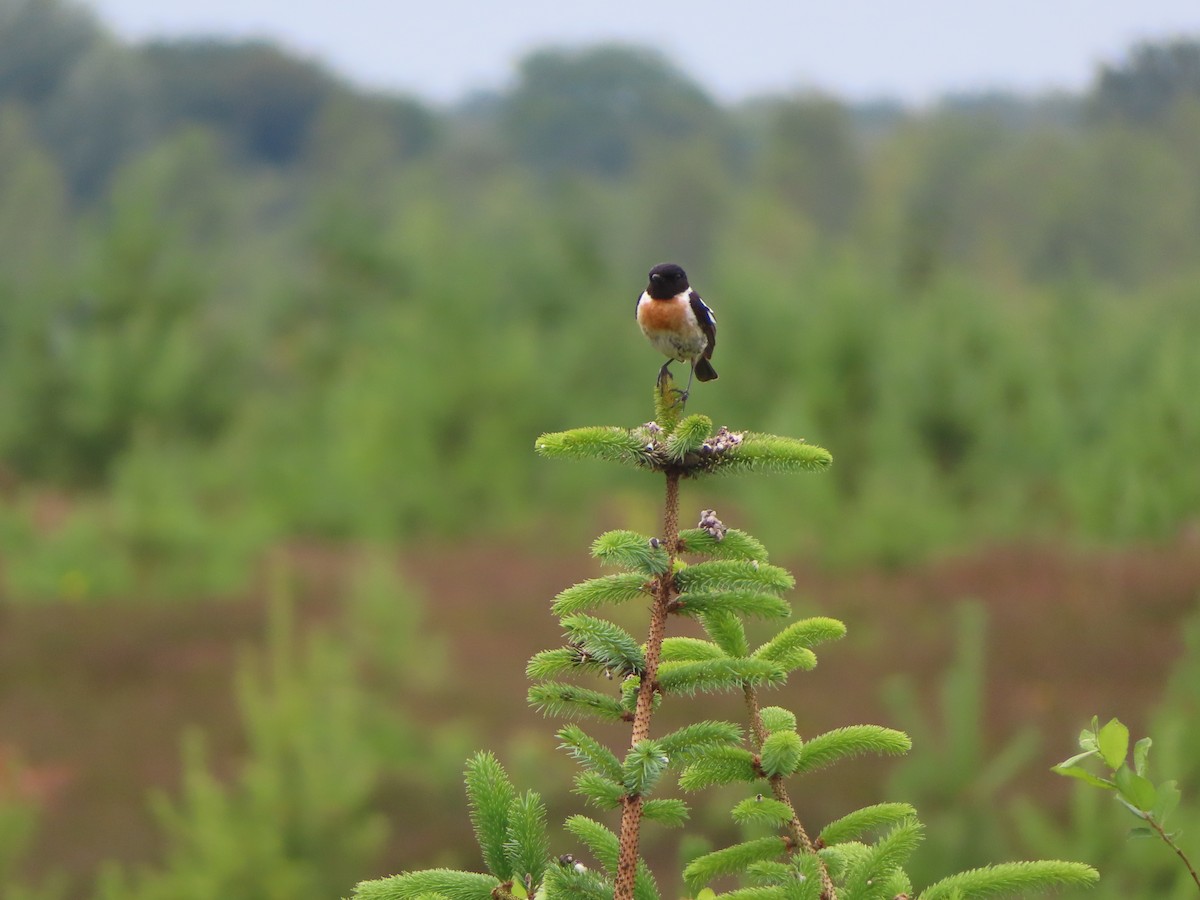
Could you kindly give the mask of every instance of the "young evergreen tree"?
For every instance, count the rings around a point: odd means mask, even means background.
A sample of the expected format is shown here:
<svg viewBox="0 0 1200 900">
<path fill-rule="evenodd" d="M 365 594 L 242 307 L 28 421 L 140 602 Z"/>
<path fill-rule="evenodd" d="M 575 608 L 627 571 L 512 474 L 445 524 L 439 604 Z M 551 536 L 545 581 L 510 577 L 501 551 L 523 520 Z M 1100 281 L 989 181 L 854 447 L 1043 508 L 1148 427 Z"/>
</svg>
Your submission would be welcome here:
<svg viewBox="0 0 1200 900">
<path fill-rule="evenodd" d="M 948 876 L 916 893 L 903 866 L 922 839 L 923 826 L 908 803 L 881 803 L 851 811 L 813 831 L 791 799 L 788 782 L 859 754 L 905 754 L 912 744 L 905 733 L 875 725 L 856 725 L 801 738 L 794 712 L 762 703 L 762 693 L 817 665 L 813 647 L 845 635 L 845 625 L 834 619 L 816 616 L 787 624 L 765 643 L 751 648 L 744 625 L 746 619 L 786 620 L 792 609 L 783 594 L 795 584 L 789 572 L 770 563 L 764 544 L 743 531 L 725 526 L 713 510 L 703 510 L 696 528 L 680 528 L 679 481 L 740 473 L 820 471 L 833 462 L 828 451 L 799 439 L 718 428 L 704 415 L 687 415 L 669 379 L 655 389 L 655 420 L 633 428 L 587 427 L 541 436 L 536 452 L 550 458 L 607 460 L 649 471 L 666 480 L 662 533 L 653 537 L 629 531 L 606 532 L 593 543 L 593 555 L 619 571 L 562 590 L 551 607 L 568 638 L 565 646 L 540 652 L 528 662 L 529 702 L 549 716 L 627 723 L 631 732 L 627 746 L 611 749 L 572 721 L 556 733 L 561 746 L 580 764 L 574 791 L 618 821 L 615 829 L 582 814 L 568 818 L 565 829 L 592 854 L 591 866 L 569 854 L 553 855 L 540 796 L 518 792 L 491 753 L 480 753 L 467 763 L 466 783 L 474 828 L 488 873 L 439 869 L 415 871 L 358 884 L 355 900 L 523 900 L 530 897 L 581 900 L 660 900 L 655 878 L 638 851 L 645 823 L 678 828 L 690 819 L 686 801 L 653 796 L 669 775 L 688 793 L 719 785 L 744 784 L 747 796 L 731 810 L 736 823 L 765 823 L 774 833 L 701 855 L 686 865 L 681 876 L 691 896 L 714 896 L 709 883 L 735 876 L 744 886 L 718 895 L 729 900 L 940 900 L 1023 895 L 1039 889 L 1093 883 L 1098 874 L 1085 864 L 1057 861 L 1003 863 Z M 656 710 L 676 697 L 704 692 L 741 695 L 746 712 L 744 722 L 702 720 L 660 735 L 651 728 Z M 596 611 L 633 600 L 650 601 L 645 642 Z M 667 635 L 672 617 L 690 617 L 699 623 L 708 639 Z M 604 690 L 580 683 L 599 678 Z"/>
</svg>

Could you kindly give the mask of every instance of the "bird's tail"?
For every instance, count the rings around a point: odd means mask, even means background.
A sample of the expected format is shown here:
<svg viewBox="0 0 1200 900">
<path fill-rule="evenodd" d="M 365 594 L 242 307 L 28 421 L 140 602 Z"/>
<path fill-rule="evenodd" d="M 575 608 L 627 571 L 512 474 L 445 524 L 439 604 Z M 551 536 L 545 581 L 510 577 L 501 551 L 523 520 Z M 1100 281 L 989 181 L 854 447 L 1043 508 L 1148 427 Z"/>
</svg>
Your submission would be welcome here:
<svg viewBox="0 0 1200 900">
<path fill-rule="evenodd" d="M 718 374 L 707 358 L 701 357 L 696 362 L 694 368 L 695 377 L 701 382 L 705 382 L 718 379 Z"/>
</svg>

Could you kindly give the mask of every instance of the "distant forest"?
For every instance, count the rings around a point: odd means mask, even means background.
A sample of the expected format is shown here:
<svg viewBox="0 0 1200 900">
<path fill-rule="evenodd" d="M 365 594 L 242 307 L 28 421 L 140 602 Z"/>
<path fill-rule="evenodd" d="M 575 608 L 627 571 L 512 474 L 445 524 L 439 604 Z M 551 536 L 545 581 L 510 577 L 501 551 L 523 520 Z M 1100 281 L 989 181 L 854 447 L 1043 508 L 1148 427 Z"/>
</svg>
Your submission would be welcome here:
<svg viewBox="0 0 1200 900">
<path fill-rule="evenodd" d="M 1172 450 L 1200 436 L 1193 386 L 1200 383 L 1200 42 L 1189 38 L 1139 45 L 1100 68 L 1086 94 L 949 96 L 926 110 L 801 92 L 723 106 L 659 54 L 631 45 L 538 50 L 520 61 L 513 88 L 438 108 L 417 98 L 369 92 L 270 43 L 211 40 L 122 43 L 84 8 L 59 0 L 0 0 L 0 481 L 16 490 L 51 487 L 116 502 L 126 539 L 168 554 L 206 541 L 212 521 L 237 521 L 245 547 L 279 534 L 400 536 L 533 527 L 550 504 L 567 516 L 578 482 L 531 459 L 533 435 L 588 420 L 627 421 L 658 364 L 632 325 L 632 301 L 653 262 L 681 261 L 719 312 L 722 380 L 708 390 L 712 415 L 813 438 L 832 450 L 837 463 L 809 507 L 860 511 L 838 536 L 848 553 L 903 554 L 953 541 L 1039 530 L 1118 537 L 1172 533 L 1200 507 L 1200 473 Z"/>
</svg>

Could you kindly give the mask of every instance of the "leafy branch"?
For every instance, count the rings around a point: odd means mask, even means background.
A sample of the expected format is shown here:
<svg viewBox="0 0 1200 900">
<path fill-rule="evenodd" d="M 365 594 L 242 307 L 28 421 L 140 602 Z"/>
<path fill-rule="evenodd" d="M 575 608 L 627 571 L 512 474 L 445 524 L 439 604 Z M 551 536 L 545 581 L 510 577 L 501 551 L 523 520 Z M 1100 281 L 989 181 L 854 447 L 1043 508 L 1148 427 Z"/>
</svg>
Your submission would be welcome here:
<svg viewBox="0 0 1200 900">
<path fill-rule="evenodd" d="M 803 737 L 791 710 L 763 704 L 763 693 L 818 665 L 816 647 L 845 635 L 842 622 L 819 616 L 785 624 L 757 648 L 748 642 L 746 619 L 785 620 L 792 612 L 785 595 L 795 584 L 790 572 L 769 562 L 767 550 L 757 538 L 724 524 L 713 509 L 702 510 L 695 528 L 680 528 L 680 487 L 682 480 L 754 471 L 817 472 L 831 465 L 830 453 L 804 441 L 720 427 L 701 414 L 688 416 L 667 378 L 655 394 L 656 420 L 634 428 L 591 427 L 544 435 L 534 445 L 546 457 L 608 461 L 658 473 L 665 483 L 661 534 L 650 536 L 623 529 L 602 534 L 592 545 L 593 556 L 615 571 L 566 588 L 552 602 L 566 639 L 564 646 L 538 652 L 528 662 L 529 702 L 547 715 L 578 720 L 558 728 L 559 746 L 579 764 L 573 791 L 601 814 L 620 814 L 616 829 L 582 814 L 568 818 L 565 830 L 595 861 L 592 869 L 571 852 L 553 858 L 546 838 L 544 806 L 535 793 L 519 793 L 491 754 L 479 754 L 469 762 L 466 777 L 472 822 L 489 875 L 436 869 L 362 883 L 354 895 L 361 900 L 660 900 L 659 887 L 639 851 L 645 824 L 686 827 L 690 810 L 685 800 L 653 796 L 672 778 L 689 794 L 717 785 L 743 784 L 749 794 L 732 808 L 734 821 L 768 833 L 698 856 L 681 873 L 691 896 L 717 897 L 708 885 L 718 878 L 738 877 L 746 884 L 720 896 L 726 900 L 890 900 L 991 897 L 1096 881 L 1093 868 L 1070 862 L 1009 863 L 951 875 L 916 895 L 904 867 L 925 831 L 908 804 L 882 803 L 848 812 L 818 830 L 802 821 L 788 783 L 860 754 L 894 755 L 908 752 L 912 743 L 904 733 L 879 725 L 853 725 Z M 653 731 L 656 710 L 699 693 L 731 693 L 745 699 L 746 724 L 702 719 L 660 736 Z M 604 609 L 636 600 L 650 601 L 644 641 L 602 616 Z M 584 730 L 586 719 L 625 723 L 630 731 L 625 747 L 611 748 Z M 694 619 L 705 637 L 669 635 L 672 616 Z M 576 682 L 601 678 L 599 688 Z"/>
<path fill-rule="evenodd" d="M 1113 793 L 1120 804 L 1136 817 L 1147 824 L 1131 829 L 1131 837 L 1157 836 L 1177 855 L 1200 890 L 1200 875 L 1188 857 L 1175 841 L 1176 835 L 1166 831 L 1164 823 L 1180 802 L 1180 793 L 1174 780 L 1163 781 L 1156 785 L 1148 776 L 1148 756 L 1153 741 L 1147 736 L 1135 742 L 1132 752 L 1132 767 L 1128 763 L 1130 736 L 1129 729 L 1115 717 L 1101 727 L 1098 717 L 1093 717 L 1091 727 L 1083 730 L 1078 738 L 1081 752 L 1052 767 L 1052 771 Z M 1086 766 L 1088 762 L 1097 762 L 1108 775 L 1096 774 Z"/>
</svg>

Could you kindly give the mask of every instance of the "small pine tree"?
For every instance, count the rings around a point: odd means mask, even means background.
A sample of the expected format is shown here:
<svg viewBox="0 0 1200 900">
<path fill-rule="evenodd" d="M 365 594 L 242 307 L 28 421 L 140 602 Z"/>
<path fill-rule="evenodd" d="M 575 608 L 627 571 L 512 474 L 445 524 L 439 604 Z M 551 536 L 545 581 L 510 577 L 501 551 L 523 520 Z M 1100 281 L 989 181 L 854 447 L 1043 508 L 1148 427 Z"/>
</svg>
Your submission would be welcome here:
<svg viewBox="0 0 1200 900">
<path fill-rule="evenodd" d="M 560 746 L 580 764 L 574 787 L 587 803 L 620 820 L 616 829 L 582 815 L 571 816 L 564 827 L 595 859 L 591 868 L 569 854 L 553 857 L 540 798 L 518 792 L 493 756 L 483 752 L 468 762 L 466 777 L 471 816 L 488 874 L 437 869 L 412 872 L 358 884 L 355 900 L 502 900 L 537 897 L 583 900 L 659 900 L 657 883 L 638 850 L 645 823 L 677 828 L 688 822 L 689 808 L 683 800 L 653 796 L 671 775 L 687 793 L 719 785 L 744 784 L 748 795 L 731 810 L 737 823 L 763 823 L 774 832 L 693 858 L 681 874 L 691 896 L 713 896 L 709 883 L 736 876 L 745 886 L 720 895 L 729 900 L 900 900 L 914 895 L 904 863 L 922 840 L 923 827 L 908 803 L 882 803 L 849 812 L 813 834 L 790 797 L 788 781 L 861 754 L 901 755 L 911 748 L 907 734 L 876 725 L 856 725 L 802 738 L 791 711 L 762 703 L 762 693 L 817 665 L 814 648 L 846 633 L 838 620 L 818 616 L 786 624 L 770 640 L 751 648 L 744 624 L 746 618 L 784 620 L 792 611 L 783 594 L 794 585 L 789 572 L 770 563 L 764 544 L 704 509 L 695 528 L 679 527 L 679 481 L 747 472 L 806 472 L 826 469 L 833 460 L 827 451 L 804 440 L 718 428 L 703 415 L 685 416 L 669 379 L 655 390 L 655 420 L 634 428 L 590 427 L 541 436 L 535 450 L 546 457 L 607 460 L 656 473 L 665 479 L 663 530 L 656 537 L 618 530 L 598 537 L 592 554 L 618 571 L 562 590 L 551 607 L 567 637 L 565 646 L 540 652 L 528 662 L 529 702 L 549 716 L 627 723 L 629 744 L 616 752 L 573 722 L 557 730 Z M 1093 883 L 1097 872 L 1079 863 L 1048 861 L 1001 864 L 951 875 L 915 895 L 926 900 L 951 900 L 1021 894 L 1042 888 Z M 745 722 L 698 721 L 659 736 L 650 728 L 657 708 L 676 697 L 700 693 L 734 693 L 745 699 Z M 597 611 L 637 599 L 651 602 L 644 643 Z M 703 629 L 707 639 L 667 636 L 672 617 L 692 617 Z M 600 678 L 603 690 L 579 682 Z"/>
</svg>

